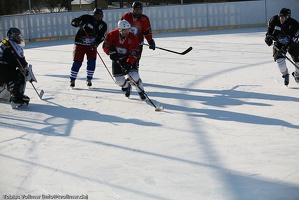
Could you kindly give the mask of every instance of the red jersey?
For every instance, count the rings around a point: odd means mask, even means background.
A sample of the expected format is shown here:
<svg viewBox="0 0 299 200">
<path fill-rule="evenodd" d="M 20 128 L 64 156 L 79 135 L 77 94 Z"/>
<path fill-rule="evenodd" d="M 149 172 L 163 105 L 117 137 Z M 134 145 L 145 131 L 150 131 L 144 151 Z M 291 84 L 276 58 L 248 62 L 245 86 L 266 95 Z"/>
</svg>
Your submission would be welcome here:
<svg viewBox="0 0 299 200">
<path fill-rule="evenodd" d="M 117 51 L 120 60 L 125 59 L 126 57 L 126 62 L 128 62 L 133 65 L 137 58 L 138 53 L 139 49 L 139 42 L 137 38 L 134 34 L 130 32 L 128 36 L 126 38 L 122 38 L 118 29 L 116 29 L 111 31 L 107 34 L 103 43 L 103 50 L 108 56 L 110 51 Z"/>
<path fill-rule="evenodd" d="M 142 43 L 144 40 L 144 36 L 148 42 L 152 40 L 152 31 L 150 21 L 148 17 L 146 15 L 142 14 L 137 18 L 134 17 L 132 12 L 127 12 L 129 13 L 125 13 L 121 18 L 121 20 L 127 20 L 131 25 L 131 32 L 139 39 L 139 43 Z"/>
</svg>

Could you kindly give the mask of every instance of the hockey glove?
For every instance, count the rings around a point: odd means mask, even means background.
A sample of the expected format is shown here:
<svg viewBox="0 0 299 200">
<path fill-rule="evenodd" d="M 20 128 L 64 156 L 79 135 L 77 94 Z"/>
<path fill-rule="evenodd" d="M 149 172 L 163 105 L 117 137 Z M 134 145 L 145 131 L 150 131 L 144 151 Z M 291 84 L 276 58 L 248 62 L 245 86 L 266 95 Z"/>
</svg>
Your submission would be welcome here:
<svg viewBox="0 0 299 200">
<path fill-rule="evenodd" d="M 292 40 L 294 43 L 298 43 L 299 41 L 299 31 L 297 31 L 297 33 L 295 35 L 292 39 Z"/>
<path fill-rule="evenodd" d="M 104 37 L 100 38 L 96 38 L 95 42 L 97 45 L 97 46 L 103 42 L 104 38 Z"/>
<path fill-rule="evenodd" d="M 129 73 L 129 72 L 132 67 L 132 65 L 128 62 L 126 62 L 123 66 L 122 71 L 123 69 L 123 74 L 125 75 Z"/>
<path fill-rule="evenodd" d="M 149 49 L 151 49 L 155 50 L 156 46 L 155 47 L 155 42 L 152 38 L 152 40 L 148 42 L 149 46 Z"/>
<path fill-rule="evenodd" d="M 94 42 L 93 45 L 95 48 L 98 48 L 99 44 L 96 42 Z"/>
<path fill-rule="evenodd" d="M 26 81 L 29 81 L 30 83 L 35 82 L 37 82 L 37 80 L 34 75 L 32 69 L 32 65 L 30 64 L 25 68 L 26 72 L 25 71 L 26 78 L 25 76 Z"/>
<path fill-rule="evenodd" d="M 271 35 L 267 35 L 265 38 L 265 43 L 269 46 L 271 46 L 273 43 L 273 39 L 275 38 Z"/>
<path fill-rule="evenodd" d="M 292 40 L 293 43 L 298 43 L 299 39 L 298 40 L 299 37 L 297 36 L 298 37 L 293 37 Z"/>
<path fill-rule="evenodd" d="M 74 27 L 78 27 L 79 26 L 79 22 L 77 18 L 76 18 L 72 20 L 71 25 Z"/>
<path fill-rule="evenodd" d="M 83 28 L 86 24 L 86 23 L 77 18 L 76 18 L 72 20 L 71 25 L 75 27 L 78 27 Z"/>
<path fill-rule="evenodd" d="M 112 61 L 117 62 L 118 60 L 118 53 L 115 51 L 111 51 L 110 53 L 109 51 L 110 58 Z"/>
<path fill-rule="evenodd" d="M 79 26 L 82 30 L 86 24 L 87 23 L 82 21 L 80 23 L 79 21 Z"/>
</svg>

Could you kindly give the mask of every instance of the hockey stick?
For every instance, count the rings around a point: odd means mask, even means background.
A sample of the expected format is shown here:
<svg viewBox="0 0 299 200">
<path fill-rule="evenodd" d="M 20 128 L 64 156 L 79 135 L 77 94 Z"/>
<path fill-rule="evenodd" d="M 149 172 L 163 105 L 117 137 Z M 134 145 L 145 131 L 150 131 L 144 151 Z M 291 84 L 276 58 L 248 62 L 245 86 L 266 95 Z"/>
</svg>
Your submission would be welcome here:
<svg viewBox="0 0 299 200">
<path fill-rule="evenodd" d="M 286 54 L 287 53 L 281 53 L 282 57 L 283 56 L 288 60 L 298 69 L 299 69 L 299 66 L 295 65 L 297 64 L 293 62 Z M 273 45 L 274 49 L 277 49 L 275 50 L 279 51 L 282 50 L 277 47 L 278 46 Z"/>
<path fill-rule="evenodd" d="M 182 55 L 184 55 L 191 51 L 191 50 L 194 48 L 190 47 L 184 51 L 182 52 L 178 52 L 171 50 L 159 47 L 156 46 L 155 48 L 166 51 L 177 54 Z M 142 45 L 151 46 L 148 44 L 144 44 Z"/>
<path fill-rule="evenodd" d="M 30 82 L 35 91 L 39 97 L 41 99 L 42 99 L 44 92 L 44 90 L 41 90 L 39 94 L 33 83 L 31 82 Z"/>
<path fill-rule="evenodd" d="M 145 90 L 142 90 L 138 84 L 134 81 L 130 74 L 127 74 L 129 78 L 129 81 L 135 85 L 135 87 L 136 87 L 140 90 L 142 94 L 146 96 L 146 97 L 153 106 L 155 109 L 155 111 L 163 111 L 164 109 L 164 107 L 162 106 L 156 106 L 144 91 Z"/>
<path fill-rule="evenodd" d="M 127 75 L 130 82 L 134 84 L 133 85 L 139 89 L 144 96 L 146 96 L 146 97 L 153 106 L 155 109 L 155 111 L 163 111 L 164 109 L 164 107 L 162 106 L 156 106 L 144 91 L 144 90 L 141 89 L 139 85 L 135 82 L 131 75 L 128 73 Z M 119 60 L 117 63 L 119 64 L 122 69 L 124 69 L 124 67 L 120 64 Z"/>
<path fill-rule="evenodd" d="M 90 48 L 95 49 L 96 52 L 103 64 L 110 76 L 115 83 L 116 83 L 111 73 L 107 67 L 105 63 L 100 55 L 97 50 L 97 46 L 96 48 L 95 46 L 91 39 L 90 38 L 89 34 L 87 32 L 83 26 L 82 28 L 83 30 L 90 42 L 92 46 L 92 47 Z"/>
</svg>

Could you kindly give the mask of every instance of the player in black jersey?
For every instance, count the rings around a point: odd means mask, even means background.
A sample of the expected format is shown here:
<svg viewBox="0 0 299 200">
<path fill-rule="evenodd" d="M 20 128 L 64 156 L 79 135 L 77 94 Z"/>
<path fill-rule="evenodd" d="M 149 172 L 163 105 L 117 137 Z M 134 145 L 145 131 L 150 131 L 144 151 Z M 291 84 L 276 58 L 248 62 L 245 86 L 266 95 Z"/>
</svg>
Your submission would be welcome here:
<svg viewBox="0 0 299 200">
<path fill-rule="evenodd" d="M 99 8 L 95 8 L 93 11 L 93 15 L 88 15 L 86 14 L 72 20 L 71 25 L 75 27 L 80 27 L 75 37 L 75 42 L 73 54 L 73 63 L 70 74 L 70 86 L 73 87 L 75 86 L 75 81 L 84 59 L 85 53 L 87 57 L 87 69 L 86 67 L 87 74 L 86 78 L 87 86 L 92 86 L 91 80 L 92 80 L 96 65 L 97 48 L 100 43 L 104 40 L 107 30 L 107 24 L 103 20 L 103 11 Z"/>
<path fill-rule="evenodd" d="M 288 52 L 297 66 L 292 74 L 294 77 L 296 82 L 299 84 L 299 44 L 298 40 L 299 34 L 299 23 L 295 19 L 291 18 L 291 10 L 287 8 L 282 8 L 278 14 L 269 19 L 268 23 L 268 27 L 265 39 L 265 41 L 268 46 L 272 45 L 274 40 L 273 53 L 274 60 L 278 65 L 279 69 L 282 74 L 286 87 L 289 83 L 289 72 L 286 64 L 285 57 Z"/>
<path fill-rule="evenodd" d="M 7 38 L 3 39 L 0 43 L 0 96 L 2 97 L 4 93 L 8 93 L 9 99 L 11 103 L 12 108 L 17 108 L 22 106 L 26 106 L 29 104 L 30 98 L 24 94 L 26 86 L 26 81 L 37 82 L 37 81 L 33 74 L 31 65 L 27 63 L 22 46 L 23 41 L 21 32 L 18 28 L 12 27 L 7 32 Z"/>
</svg>

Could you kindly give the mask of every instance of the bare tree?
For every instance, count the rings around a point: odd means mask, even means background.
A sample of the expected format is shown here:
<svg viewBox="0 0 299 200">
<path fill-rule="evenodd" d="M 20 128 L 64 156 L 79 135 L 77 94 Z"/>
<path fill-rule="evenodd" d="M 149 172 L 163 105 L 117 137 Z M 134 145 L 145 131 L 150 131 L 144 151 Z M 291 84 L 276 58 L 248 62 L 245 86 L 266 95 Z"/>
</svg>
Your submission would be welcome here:
<svg viewBox="0 0 299 200">
<path fill-rule="evenodd" d="M 47 9 L 51 12 L 54 12 L 56 8 L 58 13 L 59 12 L 60 12 L 64 10 L 69 10 L 70 6 L 71 0 L 46 0 L 46 5 Z"/>
<path fill-rule="evenodd" d="M 25 7 L 23 7 L 28 5 L 28 4 L 22 0 L 10 1 L 12 0 L 1 0 L 0 3 L 0 15 L 4 15 L 19 14 L 24 12 L 25 11 Z M 19 3 L 16 3 L 17 2 Z"/>
<path fill-rule="evenodd" d="M 28 0 L 0 0 L 0 15 L 5 15 L 22 14 L 26 12 L 28 13 L 29 7 L 29 1 L 31 2 L 31 9 L 35 11 L 36 12 L 42 12 L 45 8 L 49 10 L 51 12 L 58 12 L 66 10 L 70 11 L 71 9 L 71 2 L 72 0 Z M 177 4 L 181 4 L 181 0 L 138 0 L 141 2 L 146 6 L 153 5 L 162 5 Z M 225 2 L 240 1 L 253 1 L 251 0 L 184 0 L 184 4 L 195 3 Z M 120 9 L 121 8 L 125 6 L 131 7 L 132 3 L 136 0 L 119 0 Z M 112 6 L 112 2 L 117 2 L 117 0 L 106 0 L 110 6 L 111 4 Z"/>
<path fill-rule="evenodd" d="M 123 0 L 119 0 L 120 9 L 121 8 L 123 8 Z"/>
</svg>

